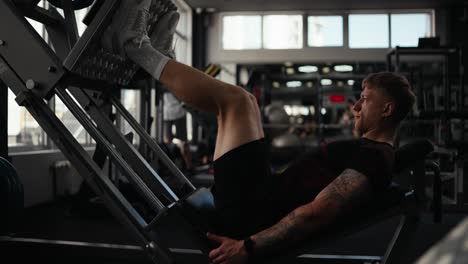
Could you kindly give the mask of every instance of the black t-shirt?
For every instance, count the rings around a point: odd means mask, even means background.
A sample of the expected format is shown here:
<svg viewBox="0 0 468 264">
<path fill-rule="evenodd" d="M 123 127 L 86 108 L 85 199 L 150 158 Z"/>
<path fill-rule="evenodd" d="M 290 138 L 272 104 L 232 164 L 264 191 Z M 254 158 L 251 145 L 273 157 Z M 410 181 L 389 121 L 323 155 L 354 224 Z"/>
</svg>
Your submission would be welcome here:
<svg viewBox="0 0 468 264">
<path fill-rule="evenodd" d="M 386 188 L 391 182 L 394 159 L 394 148 L 389 144 L 375 141 L 364 138 L 353 140 L 349 140 L 337 141 L 323 144 L 318 148 L 305 154 L 296 160 L 282 173 L 277 176 L 278 182 L 279 200 L 285 210 L 289 210 L 311 201 L 315 198 L 318 193 L 330 183 L 346 169 L 353 169 L 365 175 L 369 180 L 374 192 L 379 192 Z"/>
</svg>

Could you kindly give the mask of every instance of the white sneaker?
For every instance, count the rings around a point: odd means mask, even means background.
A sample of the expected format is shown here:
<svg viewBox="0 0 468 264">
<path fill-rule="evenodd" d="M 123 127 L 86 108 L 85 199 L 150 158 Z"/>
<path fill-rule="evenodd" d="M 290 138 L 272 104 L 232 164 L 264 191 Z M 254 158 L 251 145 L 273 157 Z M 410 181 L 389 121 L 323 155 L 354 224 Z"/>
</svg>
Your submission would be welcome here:
<svg viewBox="0 0 468 264">
<path fill-rule="evenodd" d="M 125 51 L 124 46 L 128 44 L 138 45 L 149 44 L 150 42 L 147 31 L 150 7 L 152 0 L 122 0 L 112 19 L 111 23 L 105 31 L 101 40 L 101 44 L 104 49 L 108 51 L 125 57 Z"/>
<path fill-rule="evenodd" d="M 180 18 L 180 14 L 176 11 L 170 11 L 163 15 L 157 22 L 152 31 L 150 36 L 151 44 L 153 47 L 164 55 L 169 57 L 175 60 L 174 46 L 173 46 L 175 31 L 176 33 L 176 28 Z"/>
</svg>

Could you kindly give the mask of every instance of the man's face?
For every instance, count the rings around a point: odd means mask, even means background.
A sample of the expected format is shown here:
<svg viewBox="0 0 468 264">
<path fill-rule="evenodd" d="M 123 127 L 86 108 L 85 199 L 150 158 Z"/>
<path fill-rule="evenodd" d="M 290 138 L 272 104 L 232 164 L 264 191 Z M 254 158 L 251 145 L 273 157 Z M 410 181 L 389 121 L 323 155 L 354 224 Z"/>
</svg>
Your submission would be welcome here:
<svg viewBox="0 0 468 264">
<path fill-rule="evenodd" d="M 389 101 L 379 90 L 374 88 L 370 88 L 366 85 L 362 91 L 359 100 L 355 104 L 353 108 L 354 113 L 355 117 L 355 128 L 361 135 L 369 131 L 378 127 L 381 123 L 383 117 L 383 113 L 385 106 L 385 104 Z"/>
</svg>

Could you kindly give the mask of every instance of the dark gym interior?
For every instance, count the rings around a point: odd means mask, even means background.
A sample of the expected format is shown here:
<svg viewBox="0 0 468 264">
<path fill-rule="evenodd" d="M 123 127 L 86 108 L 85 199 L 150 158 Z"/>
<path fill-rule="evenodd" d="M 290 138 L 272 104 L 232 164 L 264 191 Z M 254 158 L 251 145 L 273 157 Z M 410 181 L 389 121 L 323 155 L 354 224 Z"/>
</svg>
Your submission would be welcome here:
<svg viewBox="0 0 468 264">
<path fill-rule="evenodd" d="M 394 141 L 396 159 L 390 191 L 386 202 L 375 208 L 364 206 L 337 220 L 333 232 L 326 229 L 294 249 L 279 250 L 274 257 L 254 263 L 467 263 L 468 256 L 468 175 L 468 98 L 464 68 L 468 61 L 468 1 L 464 0 L 308 0 L 153 0 L 154 7 L 148 16 L 156 22 L 167 13 L 176 10 L 180 16 L 172 45 L 178 62 L 195 68 L 212 78 L 241 88 L 254 95 L 259 109 L 273 175 L 282 172 L 297 158 L 330 142 L 360 138 L 355 129 L 354 105 L 360 100 L 364 80 L 371 73 L 392 72 L 407 77 L 416 101 L 397 131 Z M 207 255 L 214 248 L 206 239 L 214 202 L 210 192 L 214 182 L 214 158 L 218 129 L 216 115 L 201 111 L 177 99 L 167 87 L 120 54 L 110 54 L 100 46 L 100 39 L 123 0 L 0 0 L 0 258 L 2 263 L 168 263 L 211 263 Z"/>
</svg>

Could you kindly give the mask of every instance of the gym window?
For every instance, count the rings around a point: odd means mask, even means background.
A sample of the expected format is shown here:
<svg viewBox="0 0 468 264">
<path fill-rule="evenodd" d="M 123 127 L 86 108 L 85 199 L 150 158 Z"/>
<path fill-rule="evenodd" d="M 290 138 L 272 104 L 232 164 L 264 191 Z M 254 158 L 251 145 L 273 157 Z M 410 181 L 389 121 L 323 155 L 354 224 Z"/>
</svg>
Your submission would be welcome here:
<svg viewBox="0 0 468 264">
<path fill-rule="evenodd" d="M 417 47 L 419 38 L 424 37 L 429 37 L 433 36 L 433 21 L 431 12 L 422 12 L 418 13 L 402 13 L 380 14 L 349 14 L 349 48 L 386 48 L 399 46 L 406 47 Z"/>
<path fill-rule="evenodd" d="M 388 14 L 350 14 L 349 17 L 349 48 L 389 48 L 389 23 Z"/>
<path fill-rule="evenodd" d="M 267 15 L 263 17 L 263 48 L 268 49 L 298 49 L 302 48 L 303 44 L 303 32 L 302 15 Z"/>
<path fill-rule="evenodd" d="M 182 1 L 178 0 L 172 1 L 177 5 L 180 16 L 179 22 L 176 29 L 176 36 L 174 39 L 174 44 L 176 57 L 177 61 L 183 63 L 187 65 L 192 65 L 192 51 L 191 47 L 192 37 L 191 33 L 192 25 L 192 17 L 191 8 Z"/>
<path fill-rule="evenodd" d="M 43 130 L 41 129 L 39 125 L 26 109 L 26 108 L 18 106 L 15 100 L 15 96 L 11 90 L 8 90 L 8 147 L 28 147 L 28 149 L 41 149 L 45 144 L 45 138 Z"/>
<path fill-rule="evenodd" d="M 222 50 L 240 50 L 303 49 L 303 38 L 307 40 L 306 47 L 316 48 L 327 47 L 358 49 L 383 49 L 397 46 L 408 47 L 417 47 L 419 38 L 424 37 L 432 37 L 435 31 L 433 14 L 433 10 L 423 10 L 413 11 L 398 10 L 390 12 L 377 12 L 373 13 L 362 11 L 354 11 L 349 14 L 304 15 L 298 14 L 249 14 L 243 15 L 242 13 L 236 14 L 222 14 Z M 304 31 L 303 21 L 306 21 L 306 30 Z"/>
<path fill-rule="evenodd" d="M 343 16 L 309 16 L 307 20 L 308 32 L 308 47 L 339 47 L 343 46 Z"/>
<path fill-rule="evenodd" d="M 73 136 L 78 142 L 83 145 L 91 145 L 92 143 L 91 137 L 86 131 L 79 121 L 75 117 L 68 109 L 65 105 L 59 98 L 60 97 L 55 96 L 55 113 L 58 119 L 60 119 L 64 125 Z"/>
<path fill-rule="evenodd" d="M 89 8 L 84 8 L 86 9 L 76 10 L 75 12 L 75 16 L 77 23 L 77 27 L 79 35 L 81 36 L 86 29 L 88 27 L 82 22 L 89 10 Z"/>
<path fill-rule="evenodd" d="M 121 103 L 127 110 L 136 120 L 140 120 L 140 113 L 141 91 L 137 89 L 121 89 Z M 120 124 L 120 128 L 123 134 L 126 135 L 133 132 L 134 137 L 132 142 L 134 145 L 138 145 L 140 140 L 138 133 L 136 133 L 129 123 L 128 124 L 122 116 Z"/>
<path fill-rule="evenodd" d="M 418 46 L 418 39 L 421 37 L 432 37 L 432 17 L 430 13 L 409 13 L 407 14 L 391 14 L 391 46 L 394 47 L 398 46 L 407 47 L 414 47 Z"/>
<path fill-rule="evenodd" d="M 222 43 L 223 49 L 230 50 L 241 50 L 256 49 L 260 49 L 262 45 L 261 35 L 262 29 L 262 16 L 223 16 L 223 32 Z"/>
<path fill-rule="evenodd" d="M 31 19 L 27 18 L 26 18 L 29 23 L 35 30 L 40 36 L 44 36 L 45 32 L 43 24 L 40 23 Z"/>
<path fill-rule="evenodd" d="M 248 50 L 269 49 L 301 49 L 303 46 L 303 15 L 297 15 L 227 15 L 222 17 L 222 46 L 224 50 Z"/>
</svg>

